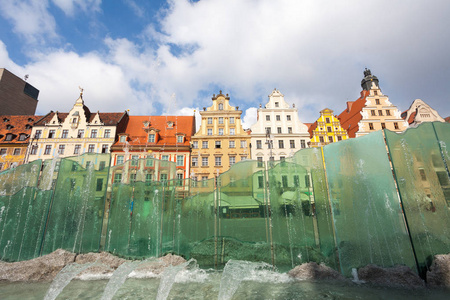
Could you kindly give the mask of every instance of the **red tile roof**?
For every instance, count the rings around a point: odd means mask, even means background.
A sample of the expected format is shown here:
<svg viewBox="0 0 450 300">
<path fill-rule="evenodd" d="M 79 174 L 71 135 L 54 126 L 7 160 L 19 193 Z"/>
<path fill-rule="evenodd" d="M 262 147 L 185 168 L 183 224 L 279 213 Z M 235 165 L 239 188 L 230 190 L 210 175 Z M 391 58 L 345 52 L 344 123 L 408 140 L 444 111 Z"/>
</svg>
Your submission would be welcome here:
<svg viewBox="0 0 450 300">
<path fill-rule="evenodd" d="M 131 146 L 135 145 L 152 146 L 189 146 L 190 144 L 191 136 L 195 134 L 195 116 L 129 116 L 128 123 L 124 133 L 128 135 L 128 142 Z M 150 129 L 153 128 L 158 131 L 159 139 L 154 143 L 148 143 L 148 133 L 144 128 Z M 178 144 L 176 138 L 177 134 L 181 134 L 185 136 L 184 143 Z M 168 122 L 173 122 L 173 126 L 169 129 Z M 144 122 L 149 122 L 149 126 L 145 127 Z M 122 145 L 123 143 L 118 142 L 114 145 Z"/>
<path fill-rule="evenodd" d="M 356 133 L 359 129 L 358 123 L 362 118 L 361 112 L 363 107 L 365 106 L 366 98 L 369 94 L 369 91 L 363 90 L 361 93 L 361 97 L 355 101 L 351 101 L 347 102 L 347 108 L 337 117 L 340 121 L 342 128 L 347 131 L 350 138 L 356 138 Z"/>
<path fill-rule="evenodd" d="M 308 126 L 308 131 L 310 135 L 310 138 L 314 137 L 313 136 L 313 132 L 317 127 L 317 120 L 313 123 L 306 123 L 304 124 Z"/>
<path fill-rule="evenodd" d="M 449 116 L 445 118 L 445 121 L 449 123 L 450 123 L 450 116 Z"/>
<path fill-rule="evenodd" d="M 29 135 L 31 134 L 33 124 L 43 116 L 27 115 L 0 115 L 0 143 L 11 143 L 15 144 L 28 143 L 29 139 Z M 6 135 L 9 133 L 13 134 L 13 139 L 10 141 L 5 141 Z M 18 141 L 21 134 L 26 134 L 26 139 L 22 141 Z"/>
</svg>

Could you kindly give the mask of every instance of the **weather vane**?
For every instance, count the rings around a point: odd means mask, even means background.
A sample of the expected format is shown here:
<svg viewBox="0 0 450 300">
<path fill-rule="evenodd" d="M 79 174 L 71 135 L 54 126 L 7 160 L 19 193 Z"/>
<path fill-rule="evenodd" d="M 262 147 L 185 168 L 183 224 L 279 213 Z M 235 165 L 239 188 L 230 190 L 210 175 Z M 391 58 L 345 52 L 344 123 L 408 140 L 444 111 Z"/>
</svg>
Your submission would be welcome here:
<svg viewBox="0 0 450 300">
<path fill-rule="evenodd" d="M 83 93 L 84 89 L 80 86 L 79 85 L 80 95 L 84 94 Z"/>
</svg>

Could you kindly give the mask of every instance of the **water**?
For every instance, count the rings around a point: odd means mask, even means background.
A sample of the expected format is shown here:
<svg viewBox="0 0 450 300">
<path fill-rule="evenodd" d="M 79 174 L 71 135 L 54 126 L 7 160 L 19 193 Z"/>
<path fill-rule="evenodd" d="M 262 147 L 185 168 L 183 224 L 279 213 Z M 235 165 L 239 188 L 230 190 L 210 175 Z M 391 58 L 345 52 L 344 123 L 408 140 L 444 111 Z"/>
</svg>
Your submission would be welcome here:
<svg viewBox="0 0 450 300">
<path fill-rule="evenodd" d="M 338 300 L 342 299 L 398 299 L 402 300 L 417 299 L 450 299 L 450 290 L 410 289 L 398 289 L 374 287 L 367 284 L 355 284 L 350 281 L 342 282 L 324 282 L 298 281 L 290 278 L 284 273 L 280 273 L 269 270 L 263 269 L 254 271 L 241 282 L 230 299 L 334 299 Z M 220 288 L 222 277 L 227 275 L 221 272 L 212 270 L 203 270 L 194 268 L 184 270 L 178 273 L 167 299 L 219 299 Z M 156 299 L 161 279 L 157 276 L 146 278 L 128 278 L 112 299 Z M 8 283 L 0 282 L 0 294 L 2 300 L 30 299 L 43 300 L 51 283 Z M 56 299 L 100 299 L 109 280 L 72 280 Z"/>
</svg>

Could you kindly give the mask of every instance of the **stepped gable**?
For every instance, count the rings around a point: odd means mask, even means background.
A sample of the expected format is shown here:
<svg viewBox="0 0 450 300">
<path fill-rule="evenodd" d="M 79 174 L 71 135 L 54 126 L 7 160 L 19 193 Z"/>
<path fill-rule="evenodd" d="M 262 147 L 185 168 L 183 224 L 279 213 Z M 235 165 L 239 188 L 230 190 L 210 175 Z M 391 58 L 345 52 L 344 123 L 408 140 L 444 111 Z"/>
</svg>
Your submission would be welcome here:
<svg viewBox="0 0 450 300">
<path fill-rule="evenodd" d="M 29 137 L 31 133 L 32 128 L 35 122 L 39 120 L 43 116 L 27 115 L 0 115 L 0 143 L 21 144 L 28 143 Z M 5 141 L 6 135 L 9 133 L 13 134 L 12 140 L 9 141 Z M 19 141 L 20 134 L 26 134 L 26 140 Z"/>
<path fill-rule="evenodd" d="M 128 136 L 128 143 L 131 145 L 146 145 L 148 140 L 148 132 L 153 129 L 158 133 L 158 138 L 154 144 L 155 145 L 166 145 L 189 146 L 190 144 L 191 137 L 195 132 L 195 116 L 129 116 L 129 120 L 125 132 Z M 178 143 L 176 136 L 180 134 L 185 136 L 184 142 L 182 144 Z M 119 142 L 115 144 L 124 144 Z"/>
<path fill-rule="evenodd" d="M 358 122 L 363 118 L 361 112 L 363 107 L 365 106 L 366 98 L 370 93 L 367 89 L 360 92 L 362 96 L 355 101 L 347 101 L 347 109 L 345 110 L 337 117 L 340 121 L 342 128 L 347 131 L 350 138 L 355 138 L 359 128 Z"/>
</svg>

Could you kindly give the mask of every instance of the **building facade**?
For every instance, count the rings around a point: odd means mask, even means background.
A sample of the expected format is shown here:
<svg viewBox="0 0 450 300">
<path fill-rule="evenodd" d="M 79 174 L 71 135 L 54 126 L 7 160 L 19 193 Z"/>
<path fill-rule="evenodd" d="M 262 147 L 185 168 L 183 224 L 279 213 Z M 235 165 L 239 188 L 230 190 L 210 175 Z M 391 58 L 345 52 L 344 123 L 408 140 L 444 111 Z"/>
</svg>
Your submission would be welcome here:
<svg viewBox="0 0 450 300">
<path fill-rule="evenodd" d="M 22 79 L 13 74 L 6 69 L 0 67 L 0 115 L 34 115 L 35 113 L 38 101 L 39 90 L 34 87 Z"/>
<path fill-rule="evenodd" d="M 310 137 L 307 126 L 299 120 L 298 111 L 293 104 L 292 108 L 284 99 L 284 95 L 275 88 L 269 96 L 269 100 L 264 108 L 260 107 L 257 112 L 257 122 L 251 126 L 251 135 L 252 159 L 260 161 L 281 160 L 292 155 L 297 151 L 303 148 L 306 148 L 310 140 Z"/>
<path fill-rule="evenodd" d="M 335 142 L 348 139 L 348 134 L 346 130 L 342 128 L 339 119 L 333 115 L 333 110 L 326 108 L 320 112 L 320 116 L 318 120 L 314 123 L 313 123 L 309 129 L 310 136 L 311 138 L 310 147 L 318 147 L 326 145 Z"/>
<path fill-rule="evenodd" d="M 34 124 L 29 145 L 28 161 L 33 161 L 39 159 L 45 160 L 57 157 L 61 158 L 71 156 L 76 156 L 85 153 L 108 153 L 116 138 L 116 133 L 124 130 L 128 120 L 128 116 L 127 112 L 117 113 L 91 113 L 88 107 L 84 105 L 82 93 L 73 106 L 69 113 L 51 112 L 49 113 Z"/>
<path fill-rule="evenodd" d="M 0 118 L 0 172 L 6 169 L 15 167 L 24 163 L 26 159 L 28 145 L 33 124 L 42 117 L 31 115 L 2 115 Z"/>
<path fill-rule="evenodd" d="M 436 122 L 434 121 L 442 122 L 446 121 L 439 115 L 437 111 L 432 108 L 421 99 L 417 99 L 411 104 L 410 108 L 401 114 L 402 118 L 407 121 L 410 127 L 416 127 L 423 122 Z"/>
<path fill-rule="evenodd" d="M 128 183 L 131 181 L 159 181 L 164 182 L 175 179 L 180 181 L 190 177 L 190 148 L 191 138 L 195 131 L 195 116 L 130 116 L 125 130 L 118 134 L 118 139 L 111 149 L 112 161 L 111 166 L 123 165 L 127 160 L 130 164 L 121 170 L 115 171 L 113 178 L 114 182 L 121 182 Z M 145 178 L 133 178 L 133 173 L 126 173 L 130 167 L 142 171 L 134 173 L 145 174 Z M 171 164 L 163 162 L 174 162 Z"/>
<path fill-rule="evenodd" d="M 201 124 L 199 129 L 192 138 L 191 166 L 192 173 L 191 175 L 194 180 L 205 180 L 216 176 L 228 170 L 233 164 L 250 158 L 250 134 L 242 128 L 241 121 L 241 117 L 242 111 L 237 107 L 231 106 L 229 102 L 230 98 L 228 94 L 223 95 L 221 90 L 218 95 L 213 95 L 212 99 L 213 105 L 207 108 L 205 107 L 200 111 L 201 119 Z"/>
<path fill-rule="evenodd" d="M 361 83 L 362 88 L 361 97 L 355 101 L 347 102 L 347 108 L 337 117 L 340 121 L 342 128 L 347 131 L 350 138 L 353 138 L 365 135 L 378 130 L 386 129 L 397 132 L 402 132 L 408 128 L 408 124 L 405 120 L 401 118 L 401 113 L 396 106 L 390 102 L 388 96 L 382 93 L 378 83 L 377 77 L 372 75 L 370 69 L 365 69 L 364 73 L 364 77 Z"/>
</svg>

